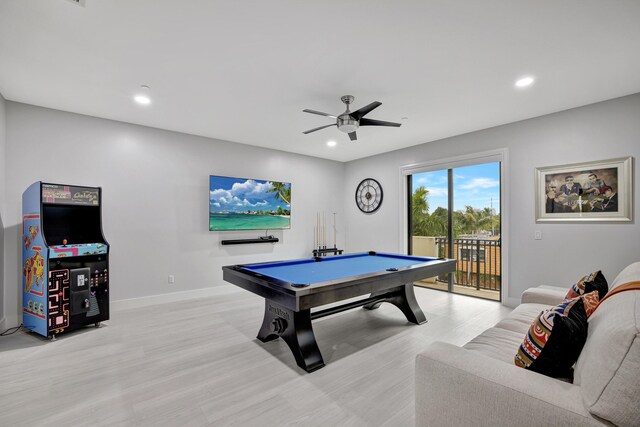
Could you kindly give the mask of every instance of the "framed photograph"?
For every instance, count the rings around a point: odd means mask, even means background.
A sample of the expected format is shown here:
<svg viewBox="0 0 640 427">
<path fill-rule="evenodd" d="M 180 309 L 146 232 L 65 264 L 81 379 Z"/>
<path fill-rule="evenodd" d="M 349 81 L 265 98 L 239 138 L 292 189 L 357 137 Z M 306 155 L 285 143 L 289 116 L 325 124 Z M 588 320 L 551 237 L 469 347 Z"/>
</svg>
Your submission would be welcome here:
<svg viewBox="0 0 640 427">
<path fill-rule="evenodd" d="M 626 157 L 607 160 L 536 168 L 535 172 L 536 198 L 536 222 L 605 221 L 625 222 L 632 221 L 633 208 L 632 167 L 632 157 Z"/>
</svg>

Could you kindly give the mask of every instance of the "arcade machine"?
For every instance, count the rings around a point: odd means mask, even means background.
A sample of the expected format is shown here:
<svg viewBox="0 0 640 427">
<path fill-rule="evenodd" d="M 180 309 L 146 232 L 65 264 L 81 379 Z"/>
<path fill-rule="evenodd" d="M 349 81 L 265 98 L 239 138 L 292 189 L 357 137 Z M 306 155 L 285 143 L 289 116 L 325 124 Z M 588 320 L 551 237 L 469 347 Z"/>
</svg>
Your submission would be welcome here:
<svg viewBox="0 0 640 427">
<path fill-rule="evenodd" d="M 102 233 L 101 218 L 101 188 L 72 186 L 35 182 L 23 194 L 23 324 L 25 328 L 54 340 L 57 334 L 93 324 L 99 328 L 100 322 L 109 319 L 108 268 L 109 246 Z"/>
</svg>

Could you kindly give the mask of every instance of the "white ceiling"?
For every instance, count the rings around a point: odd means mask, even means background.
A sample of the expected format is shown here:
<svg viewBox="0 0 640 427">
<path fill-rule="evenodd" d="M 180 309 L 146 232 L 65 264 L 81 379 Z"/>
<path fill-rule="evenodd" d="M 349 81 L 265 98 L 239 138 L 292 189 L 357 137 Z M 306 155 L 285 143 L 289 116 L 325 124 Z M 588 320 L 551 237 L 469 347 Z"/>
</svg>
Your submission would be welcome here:
<svg viewBox="0 0 640 427">
<path fill-rule="evenodd" d="M 341 161 L 347 161 L 629 94 L 640 92 L 640 0 L 408 0 L 404 1 L 346 0 L 335 1 L 265 0 L 86 0 L 85 8 L 66 0 L 1 0 L 0 5 L 0 92 L 8 100 Z M 355 95 L 354 110 L 376 100 L 383 103 L 366 118 L 402 122 L 402 128 L 360 127 L 356 143 L 333 127 L 303 136 L 302 131 L 331 123 L 331 119 L 301 112 L 306 108 L 337 114 L 345 110 L 340 95 Z M 142 84 L 149 85 L 153 104 L 145 108 L 131 100 Z M 514 80 L 528 73 L 538 78 L 533 86 L 525 90 L 514 89 Z M 325 146 L 329 138 L 339 142 L 335 148 Z"/>
</svg>

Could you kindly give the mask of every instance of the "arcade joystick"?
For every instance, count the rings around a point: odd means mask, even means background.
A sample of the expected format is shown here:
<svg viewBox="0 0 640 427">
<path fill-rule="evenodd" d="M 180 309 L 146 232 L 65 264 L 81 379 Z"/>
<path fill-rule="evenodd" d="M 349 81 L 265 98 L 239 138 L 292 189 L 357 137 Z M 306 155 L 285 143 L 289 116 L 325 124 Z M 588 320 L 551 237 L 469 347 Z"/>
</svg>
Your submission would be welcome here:
<svg viewBox="0 0 640 427">
<path fill-rule="evenodd" d="M 66 246 L 67 244 L 67 239 L 63 239 L 62 244 L 63 242 L 63 246 Z"/>
</svg>

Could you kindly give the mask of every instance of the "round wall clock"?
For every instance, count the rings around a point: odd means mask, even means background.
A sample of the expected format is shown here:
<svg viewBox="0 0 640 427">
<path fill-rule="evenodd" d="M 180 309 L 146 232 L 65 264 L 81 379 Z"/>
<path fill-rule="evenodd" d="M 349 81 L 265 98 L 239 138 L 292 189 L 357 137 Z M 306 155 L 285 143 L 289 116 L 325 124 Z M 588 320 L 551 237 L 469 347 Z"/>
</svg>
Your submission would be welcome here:
<svg viewBox="0 0 640 427">
<path fill-rule="evenodd" d="M 360 183 L 357 187 L 355 195 L 355 200 L 358 207 L 363 213 L 373 213 L 379 209 L 383 199 L 383 191 L 379 182 L 371 178 L 367 178 L 360 182 Z"/>
</svg>

